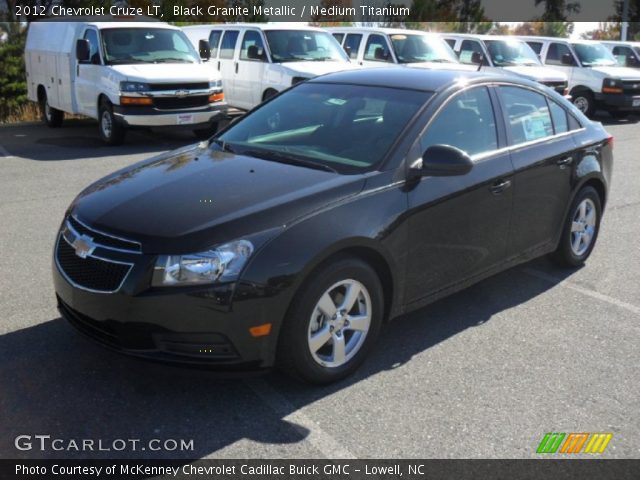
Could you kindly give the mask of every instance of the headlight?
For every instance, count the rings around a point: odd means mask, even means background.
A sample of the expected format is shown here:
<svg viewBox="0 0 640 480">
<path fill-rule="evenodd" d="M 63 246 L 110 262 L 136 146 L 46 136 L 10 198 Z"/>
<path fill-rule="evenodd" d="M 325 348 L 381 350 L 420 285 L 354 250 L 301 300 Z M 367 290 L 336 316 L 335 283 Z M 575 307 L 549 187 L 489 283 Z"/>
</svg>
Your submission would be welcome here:
<svg viewBox="0 0 640 480">
<path fill-rule="evenodd" d="M 178 255 L 164 255 L 159 257 L 156 263 L 152 284 L 156 286 L 172 286 L 193 285 L 211 283 L 218 281 L 230 281 L 235 280 L 253 252 L 254 248 L 253 244 L 246 240 L 240 240 L 222 245 L 212 250 L 196 254 Z"/>
<path fill-rule="evenodd" d="M 221 88 L 222 86 L 222 80 L 216 80 L 214 81 L 210 81 L 209 84 L 209 88 Z"/>
<path fill-rule="evenodd" d="M 141 92 L 150 90 L 149 84 L 138 82 L 121 81 L 120 84 L 120 91 L 125 92 Z"/>
<path fill-rule="evenodd" d="M 605 78 L 603 81 L 603 86 L 602 91 L 605 93 L 623 93 L 622 83 L 621 80 L 612 78 Z"/>
</svg>

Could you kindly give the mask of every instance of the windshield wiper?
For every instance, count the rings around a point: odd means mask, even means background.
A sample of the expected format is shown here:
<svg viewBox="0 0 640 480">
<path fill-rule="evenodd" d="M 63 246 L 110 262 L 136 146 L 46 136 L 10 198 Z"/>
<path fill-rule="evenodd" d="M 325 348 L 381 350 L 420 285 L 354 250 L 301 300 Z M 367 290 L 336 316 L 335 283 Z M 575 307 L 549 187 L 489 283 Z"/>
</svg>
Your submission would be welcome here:
<svg viewBox="0 0 640 480">
<path fill-rule="evenodd" d="M 163 58 L 161 59 L 157 59 L 152 62 L 157 63 L 168 63 L 172 62 L 187 63 L 195 63 L 189 60 L 178 58 Z"/>
<path fill-rule="evenodd" d="M 233 147 L 228 143 L 221 139 L 217 138 L 212 140 L 212 143 L 218 145 L 222 150 L 223 151 L 231 153 L 237 153 Z"/>
<path fill-rule="evenodd" d="M 267 160 L 271 160 L 282 163 L 301 166 L 314 169 L 337 173 L 335 169 L 325 164 L 315 162 L 303 159 L 299 157 L 288 155 L 284 153 L 268 150 L 249 149 L 241 151 L 241 154 L 263 159 Z"/>
<path fill-rule="evenodd" d="M 132 58 L 128 58 L 130 59 L 117 59 L 109 60 L 107 63 L 111 65 L 125 64 L 146 63 L 151 63 L 149 62 L 144 60 Z"/>
<path fill-rule="evenodd" d="M 457 63 L 452 60 L 443 58 L 438 58 L 436 59 L 426 60 L 426 62 L 437 63 Z"/>
</svg>

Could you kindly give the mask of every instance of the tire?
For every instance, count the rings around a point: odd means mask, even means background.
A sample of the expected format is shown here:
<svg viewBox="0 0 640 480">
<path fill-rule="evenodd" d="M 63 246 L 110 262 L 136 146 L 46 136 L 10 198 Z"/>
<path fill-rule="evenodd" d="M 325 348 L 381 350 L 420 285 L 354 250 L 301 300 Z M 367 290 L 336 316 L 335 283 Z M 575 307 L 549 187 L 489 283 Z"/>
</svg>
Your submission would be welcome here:
<svg viewBox="0 0 640 480">
<path fill-rule="evenodd" d="M 353 373 L 363 362 L 379 334 L 384 312 L 384 296 L 380 280 L 371 266 L 357 258 L 341 257 L 313 272 L 295 297 L 282 327 L 277 355 L 278 366 L 291 375 L 304 381 L 320 385 L 335 382 Z M 351 308 L 343 304 L 348 286 L 355 297 Z M 335 346 L 344 345 L 344 358 Z"/>
<path fill-rule="evenodd" d="M 53 128 L 57 128 L 61 126 L 63 122 L 64 118 L 64 112 L 49 106 L 48 99 L 46 93 L 43 93 L 40 103 L 41 116 L 43 121 L 48 127 Z"/>
<path fill-rule="evenodd" d="M 207 140 L 215 134 L 218 130 L 218 123 L 216 122 L 210 126 L 206 128 L 196 129 L 193 130 L 193 133 L 196 138 L 200 140 Z"/>
<path fill-rule="evenodd" d="M 565 222 L 558 247 L 552 255 L 552 259 L 559 265 L 567 267 L 577 267 L 582 265 L 590 255 L 595 245 L 599 231 L 602 209 L 601 200 L 598 192 L 592 187 L 588 186 L 580 190 L 572 204 Z"/>
<path fill-rule="evenodd" d="M 595 113 L 595 100 L 593 94 L 589 91 L 583 90 L 572 94 L 572 102 L 585 116 L 590 117 Z"/>
<path fill-rule="evenodd" d="M 279 93 L 277 91 L 273 89 L 269 89 L 264 92 L 262 99 L 263 102 L 268 100 Z"/>
<path fill-rule="evenodd" d="M 121 145 L 125 139 L 126 130 L 123 125 L 116 121 L 112 107 L 108 102 L 102 102 L 99 107 L 98 124 L 99 133 L 102 140 L 107 144 L 112 146 Z"/>
</svg>

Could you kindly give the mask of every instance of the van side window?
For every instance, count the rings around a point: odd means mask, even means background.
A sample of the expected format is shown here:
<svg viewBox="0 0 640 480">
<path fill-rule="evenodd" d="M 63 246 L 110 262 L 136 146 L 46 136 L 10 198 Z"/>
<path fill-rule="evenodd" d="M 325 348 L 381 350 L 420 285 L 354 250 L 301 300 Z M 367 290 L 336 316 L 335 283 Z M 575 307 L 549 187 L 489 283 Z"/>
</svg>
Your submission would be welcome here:
<svg viewBox="0 0 640 480">
<path fill-rule="evenodd" d="M 571 51 L 567 45 L 560 43 L 556 43 L 554 42 L 549 45 L 545 61 L 545 64 L 554 65 L 563 65 L 562 60 L 563 56 L 567 54 L 571 55 Z"/>
<path fill-rule="evenodd" d="M 455 39 L 447 38 L 449 39 L 445 39 L 445 41 L 453 50 L 457 41 Z"/>
<path fill-rule="evenodd" d="M 384 36 L 373 34 L 367 40 L 364 57 L 364 60 L 373 61 L 393 62 L 393 60 L 389 50 Z"/>
<path fill-rule="evenodd" d="M 220 53 L 219 57 L 222 59 L 233 59 L 234 55 L 235 47 L 239 35 L 239 31 L 235 30 L 226 30 L 223 35 L 220 47 Z"/>
<path fill-rule="evenodd" d="M 550 112 L 544 95 L 538 93 L 533 91 L 517 87 L 505 87 L 499 87 L 499 93 L 502 101 L 506 116 L 507 130 L 510 131 L 512 144 L 515 145 L 536 140 L 554 135 L 553 125 Z"/>
<path fill-rule="evenodd" d="M 528 44 L 537 55 L 541 55 L 540 54 L 542 50 L 543 43 L 540 42 L 530 41 L 525 42 Z"/>
<path fill-rule="evenodd" d="M 485 86 L 467 90 L 459 94 L 446 104 L 429 126 L 427 130 L 420 140 L 421 151 L 423 152 L 431 146 L 441 144 L 456 147 L 464 151 L 470 156 L 496 150 L 498 144 L 495 117 L 489 94 Z"/>
<path fill-rule="evenodd" d="M 97 64 L 101 63 L 100 59 L 99 46 L 98 35 L 96 30 L 92 29 L 87 29 L 83 38 L 89 41 L 90 50 L 90 54 L 88 63 Z"/>
<path fill-rule="evenodd" d="M 357 59 L 358 53 L 362 38 L 362 34 L 348 34 L 345 41 L 344 46 L 345 50 L 349 49 L 349 57 L 352 59 Z"/>
<path fill-rule="evenodd" d="M 475 51 L 483 55 L 484 55 L 481 45 L 478 41 L 470 40 L 464 40 L 461 45 L 459 55 L 459 59 L 461 63 L 469 64 L 473 64 L 472 60 L 472 56 Z M 486 66 L 486 58 L 483 62 Z"/>
<path fill-rule="evenodd" d="M 264 52 L 264 46 L 262 38 L 259 32 L 252 30 L 247 30 L 244 35 L 241 47 L 240 55 L 240 59 L 245 60 L 258 60 L 255 58 L 249 58 L 248 51 L 249 47 L 257 47 L 258 51 L 260 52 Z M 263 59 L 266 58 L 263 53 Z"/>
<path fill-rule="evenodd" d="M 216 58 L 218 54 L 218 48 L 222 34 L 222 31 L 218 30 L 212 30 L 209 37 L 210 48 L 211 54 L 211 58 Z"/>
<path fill-rule="evenodd" d="M 616 59 L 617 63 L 622 66 L 627 66 L 627 58 L 634 56 L 633 52 L 630 47 L 622 46 L 615 46 L 612 51 L 612 53 Z"/>
<path fill-rule="evenodd" d="M 339 44 L 342 44 L 342 41 L 345 35 L 344 33 L 332 33 L 333 36 Z"/>
</svg>

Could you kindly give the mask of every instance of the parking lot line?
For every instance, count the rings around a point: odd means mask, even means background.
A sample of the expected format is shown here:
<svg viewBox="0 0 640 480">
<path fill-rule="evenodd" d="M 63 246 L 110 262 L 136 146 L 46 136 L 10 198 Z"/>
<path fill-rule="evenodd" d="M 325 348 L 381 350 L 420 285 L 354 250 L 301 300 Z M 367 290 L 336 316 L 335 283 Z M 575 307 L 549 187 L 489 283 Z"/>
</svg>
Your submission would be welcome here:
<svg viewBox="0 0 640 480">
<path fill-rule="evenodd" d="M 314 447 L 321 452 L 325 458 L 334 459 L 350 459 L 357 458 L 347 448 L 342 445 L 333 437 L 327 433 L 316 423 L 299 410 L 265 381 L 262 379 L 253 379 L 244 381 L 259 398 L 263 401 L 281 418 L 285 421 L 289 422 L 295 430 L 299 433 Z"/>
<path fill-rule="evenodd" d="M 530 268 L 525 268 L 521 270 L 527 274 L 546 281 L 563 286 L 598 300 L 600 300 L 631 312 L 640 316 L 640 307 L 623 301 L 599 292 L 579 286 L 564 279 Z"/>
</svg>

